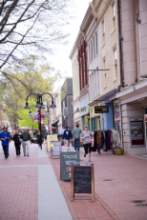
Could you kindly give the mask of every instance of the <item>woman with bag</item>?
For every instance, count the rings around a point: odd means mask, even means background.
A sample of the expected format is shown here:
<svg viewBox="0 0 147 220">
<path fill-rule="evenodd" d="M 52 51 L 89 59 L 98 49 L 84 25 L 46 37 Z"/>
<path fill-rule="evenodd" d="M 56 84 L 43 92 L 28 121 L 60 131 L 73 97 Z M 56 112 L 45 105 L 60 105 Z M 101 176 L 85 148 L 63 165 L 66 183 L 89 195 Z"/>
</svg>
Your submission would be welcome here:
<svg viewBox="0 0 147 220">
<path fill-rule="evenodd" d="M 20 156 L 20 145 L 21 147 L 20 137 L 18 133 L 18 130 L 16 130 L 15 135 L 13 137 L 14 142 L 16 151 L 17 158 L 18 157 Z"/>
<path fill-rule="evenodd" d="M 86 154 L 90 155 L 89 156 L 89 162 L 91 162 L 91 137 L 93 136 L 92 132 L 88 130 L 88 126 L 85 126 L 85 130 L 83 131 L 81 136 L 83 140 L 83 143 L 85 151 L 84 157 L 86 157 Z"/>
</svg>

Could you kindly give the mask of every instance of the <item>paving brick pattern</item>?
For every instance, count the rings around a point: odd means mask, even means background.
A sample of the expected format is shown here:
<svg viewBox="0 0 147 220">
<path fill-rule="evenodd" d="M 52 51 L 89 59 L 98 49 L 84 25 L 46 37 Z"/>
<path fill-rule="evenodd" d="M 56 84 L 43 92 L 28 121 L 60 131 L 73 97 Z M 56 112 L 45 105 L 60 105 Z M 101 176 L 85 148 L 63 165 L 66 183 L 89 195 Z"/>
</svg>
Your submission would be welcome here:
<svg viewBox="0 0 147 220">
<path fill-rule="evenodd" d="M 38 167 L 32 167 L 31 165 L 49 164 L 49 158 L 37 158 L 38 154 L 37 153 L 37 148 L 35 144 L 30 147 L 30 157 L 23 157 L 22 151 L 21 157 L 17 158 L 15 154 L 15 149 L 12 141 L 10 147 L 10 156 L 8 160 L 3 159 L 4 157 L 3 152 L 0 146 L 0 220 L 38 220 Z"/>
<path fill-rule="evenodd" d="M 50 159 L 50 153 L 48 153 L 48 157 L 38 157 L 38 152 L 37 145 L 33 144 L 30 148 L 30 157 L 23 157 L 22 153 L 20 158 L 17 158 L 15 154 L 15 149 L 12 142 L 10 145 L 10 156 L 8 160 L 5 161 L 1 147 L 0 149 L 0 220 L 38 220 L 38 165 L 43 165 L 52 164 L 55 174 L 69 208 L 73 219 L 76 220 L 91 220 L 95 219 L 100 220 L 147 220 L 147 207 L 137 207 L 136 204 L 131 203 L 132 200 L 147 200 L 147 160 L 130 156 L 120 156 L 112 155 L 110 152 L 99 155 L 96 153 L 92 153 L 92 161 L 94 162 L 95 170 L 95 183 L 96 199 L 94 203 L 91 202 L 91 197 L 88 195 L 78 195 L 73 203 L 70 200 L 70 182 L 64 182 L 60 180 L 60 159 Z M 84 152 L 82 148 L 80 154 L 80 159 L 87 162 L 88 158 L 83 158 Z M 103 181 L 108 179 L 112 181 Z M 73 150 L 72 146 L 70 150 Z"/>
<path fill-rule="evenodd" d="M 51 159 L 52 164 L 61 188 L 65 197 L 71 212 L 73 219 L 98 219 L 102 220 L 105 219 L 136 220 L 147 220 L 147 206 L 143 207 L 137 207 L 135 203 L 131 203 L 132 200 L 146 200 L 147 205 L 147 160 L 125 155 L 121 156 L 114 155 L 110 152 L 106 153 L 102 153 L 102 155 L 98 155 L 97 153 L 92 153 L 92 162 L 94 162 L 95 170 L 95 182 L 96 200 L 94 204 L 90 201 L 82 199 L 70 202 L 70 183 L 66 183 L 60 180 L 60 159 Z M 81 160 L 87 162 L 88 158 L 83 157 L 85 151 L 81 148 L 80 156 Z M 108 179 L 112 181 L 103 181 Z"/>
<path fill-rule="evenodd" d="M 35 167 L 23 168 L 19 168 L 15 167 L 15 168 L 0 169 L 0 220 L 35 220 L 37 219 L 38 205 L 38 183 L 37 168 Z"/>
</svg>

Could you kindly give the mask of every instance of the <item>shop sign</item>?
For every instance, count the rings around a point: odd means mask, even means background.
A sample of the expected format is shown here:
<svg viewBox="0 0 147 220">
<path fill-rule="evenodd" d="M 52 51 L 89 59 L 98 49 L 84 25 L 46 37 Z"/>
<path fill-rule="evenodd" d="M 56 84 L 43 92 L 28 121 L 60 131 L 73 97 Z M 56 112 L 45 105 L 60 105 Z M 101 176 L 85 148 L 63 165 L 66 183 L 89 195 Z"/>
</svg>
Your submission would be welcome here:
<svg viewBox="0 0 147 220">
<path fill-rule="evenodd" d="M 109 107 L 107 106 L 95 106 L 95 113 L 109 113 Z"/>
<path fill-rule="evenodd" d="M 81 112 L 82 112 L 86 111 L 86 107 L 82 107 L 84 108 L 81 108 Z"/>
</svg>

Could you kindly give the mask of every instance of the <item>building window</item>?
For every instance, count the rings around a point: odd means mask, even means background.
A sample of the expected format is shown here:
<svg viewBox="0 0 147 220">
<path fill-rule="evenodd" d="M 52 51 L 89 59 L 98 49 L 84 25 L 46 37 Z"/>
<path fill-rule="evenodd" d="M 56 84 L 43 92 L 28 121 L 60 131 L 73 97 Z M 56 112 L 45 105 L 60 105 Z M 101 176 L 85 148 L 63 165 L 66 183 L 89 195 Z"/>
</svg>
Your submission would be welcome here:
<svg viewBox="0 0 147 220">
<path fill-rule="evenodd" d="M 98 35 L 96 31 L 96 56 L 98 53 Z"/>
<path fill-rule="evenodd" d="M 91 42 L 91 62 L 93 60 L 93 56 L 92 47 L 92 40 Z"/>
<path fill-rule="evenodd" d="M 102 44 L 106 43 L 105 42 L 105 22 L 103 20 L 102 25 Z"/>
<path fill-rule="evenodd" d="M 89 64 L 91 61 L 91 57 L 90 54 L 91 56 L 91 52 L 90 43 L 89 45 Z"/>
<path fill-rule="evenodd" d="M 105 70 L 104 72 L 104 88 L 107 87 L 107 77 Z M 103 65 L 104 71 L 106 68 L 106 60 L 103 60 Z"/>
<path fill-rule="evenodd" d="M 94 59 L 96 56 L 96 49 L 95 36 L 93 38 L 93 49 Z"/>
<path fill-rule="evenodd" d="M 114 65 L 114 78 L 115 80 L 118 76 L 117 65 L 117 51 L 116 47 L 113 51 Z"/>
<path fill-rule="evenodd" d="M 116 29 L 115 28 L 115 21 L 116 23 L 115 19 L 116 21 L 115 16 L 116 16 L 115 11 L 115 4 L 113 4 L 112 7 L 112 30 Z"/>
</svg>

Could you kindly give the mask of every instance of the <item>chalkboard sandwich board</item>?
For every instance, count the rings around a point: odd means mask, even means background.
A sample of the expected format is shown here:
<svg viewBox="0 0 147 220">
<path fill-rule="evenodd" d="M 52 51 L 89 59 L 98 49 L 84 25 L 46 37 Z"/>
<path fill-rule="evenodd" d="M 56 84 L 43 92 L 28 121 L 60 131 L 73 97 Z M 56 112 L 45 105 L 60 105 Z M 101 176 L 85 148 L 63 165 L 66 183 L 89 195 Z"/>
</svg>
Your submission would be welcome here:
<svg viewBox="0 0 147 220">
<path fill-rule="evenodd" d="M 73 164 L 71 166 L 71 201 L 73 201 L 74 195 L 75 193 L 80 194 L 92 194 L 92 202 L 93 202 L 95 197 L 94 194 L 94 166 L 92 163 L 91 166 L 84 166 Z"/>
<path fill-rule="evenodd" d="M 71 180 L 71 163 L 74 163 L 79 162 L 79 152 L 61 152 L 60 155 L 60 174 L 61 180 Z"/>
<path fill-rule="evenodd" d="M 51 158 L 59 158 L 60 156 L 60 154 L 62 150 L 61 146 L 61 142 L 59 141 L 53 141 L 49 143 L 52 145 L 51 150 Z"/>
</svg>

